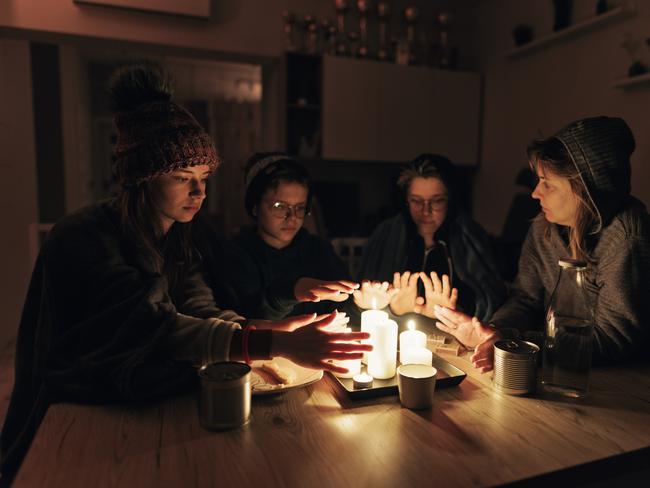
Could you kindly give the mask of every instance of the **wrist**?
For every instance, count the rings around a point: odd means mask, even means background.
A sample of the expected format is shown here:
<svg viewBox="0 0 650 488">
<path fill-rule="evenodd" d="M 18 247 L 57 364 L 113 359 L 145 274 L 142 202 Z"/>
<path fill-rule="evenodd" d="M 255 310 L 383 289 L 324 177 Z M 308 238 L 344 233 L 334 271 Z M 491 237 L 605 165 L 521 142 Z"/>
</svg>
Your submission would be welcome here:
<svg viewBox="0 0 650 488">
<path fill-rule="evenodd" d="M 271 340 L 270 355 L 273 359 L 273 357 L 281 356 L 285 356 L 288 349 L 288 344 L 290 340 L 290 332 L 280 331 L 274 330 L 272 333 Z"/>
</svg>

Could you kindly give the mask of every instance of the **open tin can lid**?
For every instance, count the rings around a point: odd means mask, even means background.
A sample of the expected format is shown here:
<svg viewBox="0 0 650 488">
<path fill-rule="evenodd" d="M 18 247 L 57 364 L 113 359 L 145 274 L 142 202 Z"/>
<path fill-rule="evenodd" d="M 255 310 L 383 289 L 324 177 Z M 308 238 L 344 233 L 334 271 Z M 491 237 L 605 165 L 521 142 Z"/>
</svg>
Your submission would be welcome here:
<svg viewBox="0 0 650 488">
<path fill-rule="evenodd" d="M 521 340 L 501 340 L 496 342 L 494 346 L 496 350 L 502 351 L 509 354 L 525 356 L 529 356 L 537 354 L 539 351 L 539 347 L 533 343 Z"/>
<path fill-rule="evenodd" d="M 200 368 L 198 373 L 202 382 L 214 385 L 231 385 L 243 382 L 248 380 L 251 367 L 244 363 L 227 361 L 229 362 L 220 362 L 207 365 Z"/>
</svg>

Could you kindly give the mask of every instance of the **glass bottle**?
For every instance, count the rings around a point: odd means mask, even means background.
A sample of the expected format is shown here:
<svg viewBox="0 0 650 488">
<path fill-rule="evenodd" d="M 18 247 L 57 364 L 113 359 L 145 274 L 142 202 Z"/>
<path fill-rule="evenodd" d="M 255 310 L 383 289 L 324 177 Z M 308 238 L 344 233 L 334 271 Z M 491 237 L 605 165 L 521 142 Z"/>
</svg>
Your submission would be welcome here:
<svg viewBox="0 0 650 488">
<path fill-rule="evenodd" d="M 550 301 L 546 316 L 546 331 L 543 352 L 542 384 L 545 390 L 576 398 L 586 396 L 592 357 L 592 346 L 594 327 L 593 312 L 590 306 L 584 286 L 586 264 L 582 261 L 570 259 L 559 260 L 560 273 Z"/>
</svg>

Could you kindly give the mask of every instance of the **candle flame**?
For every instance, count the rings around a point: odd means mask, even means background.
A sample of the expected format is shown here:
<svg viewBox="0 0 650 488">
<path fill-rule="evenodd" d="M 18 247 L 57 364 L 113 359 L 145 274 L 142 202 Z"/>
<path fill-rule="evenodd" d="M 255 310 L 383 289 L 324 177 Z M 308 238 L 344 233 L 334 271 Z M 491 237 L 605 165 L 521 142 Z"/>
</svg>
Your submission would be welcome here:
<svg viewBox="0 0 650 488">
<path fill-rule="evenodd" d="M 413 320 L 409 320 L 407 323 L 407 326 L 408 330 L 415 330 L 415 324 Z"/>
</svg>

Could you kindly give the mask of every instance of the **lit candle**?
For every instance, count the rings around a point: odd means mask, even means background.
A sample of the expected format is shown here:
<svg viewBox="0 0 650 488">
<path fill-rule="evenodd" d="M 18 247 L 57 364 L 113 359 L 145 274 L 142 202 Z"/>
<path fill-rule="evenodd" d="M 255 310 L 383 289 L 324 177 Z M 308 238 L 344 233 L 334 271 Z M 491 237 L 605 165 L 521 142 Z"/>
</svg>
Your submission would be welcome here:
<svg viewBox="0 0 650 488">
<path fill-rule="evenodd" d="M 399 345 L 400 351 L 404 350 L 411 347 L 421 347 L 426 348 L 427 341 L 427 337 L 425 333 L 421 331 L 415 330 L 415 325 L 413 320 L 409 320 L 407 324 L 408 330 L 401 332 L 399 336 Z"/>
<path fill-rule="evenodd" d="M 351 378 L 356 375 L 360 373 L 361 367 L 361 359 L 353 359 L 349 360 L 335 360 L 331 362 L 336 365 L 348 369 L 348 373 L 340 373 L 334 372 L 333 374 L 338 377 L 343 378 Z M 347 333 L 351 333 L 351 328 L 346 327 L 343 332 Z M 345 341 L 336 341 L 339 342 L 347 342 Z"/>
<path fill-rule="evenodd" d="M 400 362 L 402 365 L 413 364 L 431 366 L 432 364 L 432 353 L 429 349 L 422 347 L 409 347 L 405 349 L 400 349 Z"/>
<path fill-rule="evenodd" d="M 392 320 L 388 320 L 374 325 L 371 329 L 373 350 L 368 353 L 368 373 L 375 378 L 382 379 L 388 379 L 395 376 L 398 333 L 398 327 L 396 322 Z"/>
<path fill-rule="evenodd" d="M 372 333 L 375 325 L 380 324 L 388 320 L 388 314 L 380 310 L 371 309 L 373 310 L 367 310 L 361 313 L 361 332 L 367 332 L 371 334 L 370 338 L 361 342 L 365 344 L 373 344 L 373 338 Z M 367 365 L 368 355 L 369 354 L 364 352 L 362 362 Z M 376 302 L 373 298 L 373 308 L 376 307 Z"/>
</svg>

